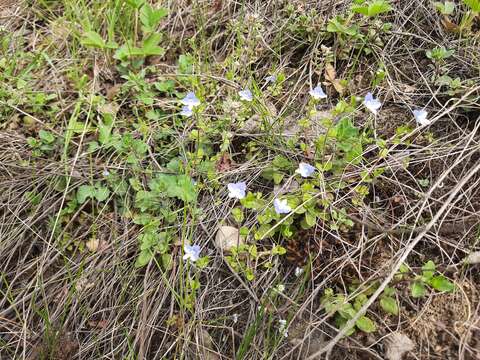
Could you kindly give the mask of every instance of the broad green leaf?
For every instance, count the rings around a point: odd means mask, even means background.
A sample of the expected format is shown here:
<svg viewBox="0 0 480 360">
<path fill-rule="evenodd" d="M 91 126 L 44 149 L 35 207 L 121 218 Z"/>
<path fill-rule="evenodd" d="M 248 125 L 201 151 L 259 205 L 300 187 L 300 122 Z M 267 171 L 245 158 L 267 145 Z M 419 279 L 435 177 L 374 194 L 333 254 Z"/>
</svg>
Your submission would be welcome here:
<svg viewBox="0 0 480 360">
<path fill-rule="evenodd" d="M 398 315 L 399 310 L 398 307 L 396 299 L 392 297 L 389 296 L 385 296 L 380 299 L 380 305 L 385 312 L 395 315 Z"/>
<path fill-rule="evenodd" d="M 179 190 L 179 194 L 180 195 L 176 196 L 185 202 L 191 202 L 195 200 L 197 196 L 197 194 L 194 183 L 190 177 L 186 175 L 178 175 L 177 182 Z"/>
<path fill-rule="evenodd" d="M 161 40 L 162 39 L 162 35 L 158 33 L 152 33 L 152 34 L 145 39 L 144 39 L 142 48 L 141 49 L 142 55 L 147 56 L 160 56 L 164 54 L 165 52 L 164 48 L 158 46 L 158 44 Z"/>
<path fill-rule="evenodd" d="M 54 142 L 55 141 L 55 137 L 54 136 L 51 132 L 44 130 L 40 130 L 39 132 L 39 136 L 43 143 L 50 144 Z"/>
<path fill-rule="evenodd" d="M 232 209 L 232 214 L 234 218 L 237 223 L 241 223 L 244 219 L 244 215 L 242 209 L 239 207 L 235 207 L 237 208 Z"/>
<path fill-rule="evenodd" d="M 141 251 L 137 258 L 135 263 L 135 267 L 138 268 L 142 267 L 148 264 L 153 257 L 153 252 L 148 249 L 147 250 Z"/>
<path fill-rule="evenodd" d="M 81 185 L 77 190 L 76 198 L 78 203 L 83 204 L 88 198 L 92 198 L 95 196 L 96 190 L 93 186 L 89 185 Z"/>
<path fill-rule="evenodd" d="M 207 256 L 205 256 L 198 259 L 195 264 L 199 269 L 202 269 L 208 266 L 209 261 L 209 257 Z"/>
<path fill-rule="evenodd" d="M 346 319 L 350 319 L 354 317 L 355 316 L 357 311 L 354 308 L 349 302 L 342 304 L 341 305 L 337 310 L 340 315 L 344 318 Z"/>
<path fill-rule="evenodd" d="M 110 193 L 109 189 L 107 187 L 103 186 L 98 186 L 95 190 L 95 195 L 94 195 L 97 201 L 101 202 L 107 200 L 110 194 Z"/>
<path fill-rule="evenodd" d="M 425 297 L 426 291 L 425 285 L 421 282 L 417 281 L 415 281 L 410 285 L 411 293 L 412 297 L 417 298 Z"/>
<path fill-rule="evenodd" d="M 444 276 L 442 275 L 437 275 L 439 276 L 435 276 L 429 281 L 429 285 L 433 287 L 435 290 L 447 292 L 452 292 L 455 288 L 454 284 L 450 281 Z"/>
<path fill-rule="evenodd" d="M 279 245 L 277 245 L 273 247 L 271 251 L 272 255 L 284 255 L 286 253 L 286 249 L 283 247 Z"/>
<path fill-rule="evenodd" d="M 163 8 L 157 9 L 152 8 L 151 4 L 145 3 L 142 7 L 140 11 L 140 20 L 143 26 L 143 31 L 148 33 L 149 32 L 155 31 L 161 19 L 167 15 L 168 13 L 167 9 Z"/>
<path fill-rule="evenodd" d="M 448 1 L 447 1 L 443 3 L 441 2 L 435 2 L 434 5 L 437 10 L 443 15 L 451 15 L 453 12 L 455 8 L 455 3 Z"/>
<path fill-rule="evenodd" d="M 436 269 L 435 263 L 432 261 L 430 260 L 422 266 L 422 273 L 425 280 L 429 280 L 433 275 Z"/>
<path fill-rule="evenodd" d="M 81 44 L 85 46 L 100 48 L 102 49 L 106 47 L 106 45 L 105 41 L 97 32 L 93 31 L 87 31 L 84 35 L 83 39 L 81 40 Z"/>
<path fill-rule="evenodd" d="M 193 71 L 193 67 L 194 59 L 192 55 L 188 54 L 183 54 L 179 56 L 178 63 L 178 73 L 183 74 L 191 74 Z"/>
<path fill-rule="evenodd" d="M 368 15 L 369 17 L 373 17 L 383 13 L 388 12 L 392 10 L 392 8 L 388 2 L 384 0 L 376 0 L 369 4 L 368 9 Z"/>
<path fill-rule="evenodd" d="M 141 7 L 145 2 L 145 0 L 124 0 L 125 2 L 126 3 L 135 9 L 137 9 Z"/>
<path fill-rule="evenodd" d="M 335 317 L 335 322 L 338 328 L 342 330 L 344 329 L 346 325 L 348 320 L 344 318 L 339 314 L 338 313 Z M 350 336 L 355 333 L 355 326 L 353 326 L 346 330 L 346 336 Z"/>
<path fill-rule="evenodd" d="M 376 326 L 374 322 L 369 318 L 366 316 L 361 316 L 355 323 L 358 328 L 363 331 L 367 333 L 370 333 L 375 331 L 376 330 Z"/>
<path fill-rule="evenodd" d="M 369 16 L 369 10 L 368 6 L 366 6 L 362 5 L 358 6 L 354 5 L 356 6 L 352 6 L 351 10 L 355 13 L 361 14 L 367 16 Z"/>
</svg>

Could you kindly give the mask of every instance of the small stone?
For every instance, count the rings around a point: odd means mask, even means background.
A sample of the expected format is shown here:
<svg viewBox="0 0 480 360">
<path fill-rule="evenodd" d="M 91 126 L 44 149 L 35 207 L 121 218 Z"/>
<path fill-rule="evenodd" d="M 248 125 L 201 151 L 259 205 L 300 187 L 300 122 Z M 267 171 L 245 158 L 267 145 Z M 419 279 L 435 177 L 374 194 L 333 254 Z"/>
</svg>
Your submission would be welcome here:
<svg viewBox="0 0 480 360">
<path fill-rule="evenodd" d="M 231 249 L 240 245 L 244 244 L 243 238 L 239 236 L 239 231 L 237 228 L 230 226 L 220 226 L 217 232 L 215 239 L 215 244 L 217 248 L 223 251 L 231 251 Z"/>
<path fill-rule="evenodd" d="M 466 264 L 470 265 L 479 264 L 480 262 L 480 251 L 476 251 L 469 254 L 463 261 Z"/>
</svg>

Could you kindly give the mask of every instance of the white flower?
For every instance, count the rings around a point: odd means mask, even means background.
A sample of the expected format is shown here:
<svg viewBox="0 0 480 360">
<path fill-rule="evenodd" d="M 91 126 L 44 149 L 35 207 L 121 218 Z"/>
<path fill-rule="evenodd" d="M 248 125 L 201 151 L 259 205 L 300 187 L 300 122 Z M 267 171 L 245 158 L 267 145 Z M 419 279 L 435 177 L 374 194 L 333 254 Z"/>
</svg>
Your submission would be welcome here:
<svg viewBox="0 0 480 360">
<path fill-rule="evenodd" d="M 181 110 L 180 115 L 187 117 L 193 116 L 192 115 L 193 113 L 192 108 L 186 105 L 184 105 Z"/>
<path fill-rule="evenodd" d="M 199 259 L 200 255 L 200 250 L 201 250 L 199 245 L 189 245 L 185 244 L 184 247 L 184 253 L 183 260 L 185 260 L 189 259 L 193 262 L 197 261 Z"/>
<path fill-rule="evenodd" d="M 311 176 L 315 171 L 315 167 L 314 167 L 311 165 L 310 164 L 301 162 L 295 172 L 299 174 L 303 177 L 305 178 Z"/>
<path fill-rule="evenodd" d="M 281 293 L 285 290 L 285 286 L 283 284 L 279 284 L 275 287 L 275 291 L 279 292 L 277 293 Z"/>
<path fill-rule="evenodd" d="M 417 123 L 422 126 L 430 125 L 431 123 L 431 122 L 428 118 L 427 120 L 428 113 L 426 110 L 422 109 L 417 109 L 419 110 L 413 110 L 413 114 Z"/>
<path fill-rule="evenodd" d="M 298 277 L 303 274 L 304 270 L 303 268 L 297 267 L 296 266 L 295 271 L 294 273 L 296 277 Z"/>
<path fill-rule="evenodd" d="M 235 312 L 232 316 L 233 322 L 236 323 L 238 322 L 238 314 L 236 313 Z"/>
<path fill-rule="evenodd" d="M 244 182 L 240 182 L 236 183 L 229 183 L 227 186 L 229 191 L 229 195 L 227 195 L 231 198 L 242 199 L 245 197 L 246 193 L 246 183 Z"/>
<path fill-rule="evenodd" d="M 282 200 L 278 199 L 274 199 L 273 203 L 275 210 L 277 214 L 287 214 L 291 212 L 292 210 L 290 206 L 288 204 L 286 199 Z"/>
<path fill-rule="evenodd" d="M 253 96 L 251 92 L 247 87 L 246 89 L 239 91 L 238 94 L 242 100 L 247 101 L 249 102 L 253 100 Z"/>
<path fill-rule="evenodd" d="M 314 99 L 322 99 L 327 98 L 327 96 L 319 84 L 314 89 L 310 90 L 309 93 Z"/>
<path fill-rule="evenodd" d="M 267 76 L 265 79 L 266 82 L 269 83 L 275 83 L 277 78 L 275 75 L 269 75 L 271 76 Z"/>
<path fill-rule="evenodd" d="M 106 168 L 102 173 L 102 175 L 105 177 L 107 177 L 111 174 L 110 173 Z"/>
<path fill-rule="evenodd" d="M 200 105 L 200 101 L 196 96 L 194 92 L 188 92 L 186 96 L 181 100 L 181 103 L 186 106 L 190 109 L 199 105 Z"/>
<path fill-rule="evenodd" d="M 364 99 L 363 103 L 367 108 L 369 110 L 374 114 L 376 115 L 378 110 L 382 105 L 382 103 L 377 99 L 375 99 L 371 93 L 372 92 L 368 92 Z"/>
<path fill-rule="evenodd" d="M 282 319 L 279 319 L 278 322 L 279 323 L 278 330 L 284 337 L 288 337 L 288 330 L 286 328 L 287 321 Z"/>
</svg>

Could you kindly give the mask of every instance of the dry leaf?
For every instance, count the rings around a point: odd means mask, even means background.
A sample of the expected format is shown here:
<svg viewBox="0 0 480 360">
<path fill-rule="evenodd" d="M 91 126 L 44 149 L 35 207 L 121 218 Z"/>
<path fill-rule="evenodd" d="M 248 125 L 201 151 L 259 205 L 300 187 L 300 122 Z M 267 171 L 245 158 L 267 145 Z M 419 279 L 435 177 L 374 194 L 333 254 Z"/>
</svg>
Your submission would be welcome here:
<svg viewBox="0 0 480 360">
<path fill-rule="evenodd" d="M 414 350 L 415 346 L 412 340 L 407 336 L 399 332 L 394 332 L 384 340 L 386 349 L 385 356 L 386 360 L 401 360 L 404 354 L 410 351 Z"/>
<path fill-rule="evenodd" d="M 451 21 L 448 16 L 444 16 L 441 20 L 441 22 L 444 28 L 447 32 L 451 32 L 454 33 L 459 31 L 459 26 Z"/>
<path fill-rule="evenodd" d="M 104 329 L 106 328 L 108 324 L 107 320 L 103 319 L 101 320 L 92 320 L 88 322 L 88 324 L 91 328 L 100 329 Z"/>
<path fill-rule="evenodd" d="M 229 251 L 233 248 L 238 246 L 244 243 L 243 238 L 239 236 L 239 231 L 237 228 L 230 226 L 221 226 L 218 230 L 215 239 L 215 244 L 217 248 L 223 251 Z"/>
<path fill-rule="evenodd" d="M 111 101 L 112 100 L 114 99 L 121 89 L 122 84 L 117 84 L 107 87 L 106 92 L 106 98 Z"/>
<path fill-rule="evenodd" d="M 216 165 L 216 167 L 217 171 L 221 173 L 229 171 L 232 167 L 233 163 L 228 153 L 227 154 L 226 152 L 222 154 L 219 160 Z"/>
<path fill-rule="evenodd" d="M 325 77 L 327 81 L 332 82 L 336 80 L 336 71 L 334 67 L 330 64 L 328 62 L 325 67 Z"/>
<path fill-rule="evenodd" d="M 345 89 L 344 87 L 336 77 L 336 71 L 334 67 L 330 64 L 329 63 L 325 65 L 325 73 L 324 75 L 326 80 L 331 83 L 337 92 L 341 95 L 344 93 Z"/>
</svg>

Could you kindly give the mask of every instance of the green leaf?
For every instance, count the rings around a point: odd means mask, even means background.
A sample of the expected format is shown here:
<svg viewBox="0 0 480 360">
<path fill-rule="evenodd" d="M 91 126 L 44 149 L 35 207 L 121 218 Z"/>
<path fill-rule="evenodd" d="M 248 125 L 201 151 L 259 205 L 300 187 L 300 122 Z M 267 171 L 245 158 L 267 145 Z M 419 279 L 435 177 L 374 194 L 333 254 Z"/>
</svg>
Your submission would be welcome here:
<svg viewBox="0 0 480 360">
<path fill-rule="evenodd" d="M 192 55 L 188 54 L 183 54 L 179 56 L 178 63 L 178 73 L 183 74 L 191 74 L 193 71 L 193 67 L 194 59 Z"/>
<path fill-rule="evenodd" d="M 422 272 L 423 276 L 427 282 L 430 278 L 431 279 L 435 272 L 436 268 L 435 263 L 432 261 L 430 260 L 422 266 Z"/>
<path fill-rule="evenodd" d="M 367 333 L 370 333 L 375 331 L 376 330 L 376 326 L 374 322 L 369 318 L 366 316 L 361 316 L 355 323 L 358 328 L 363 331 Z"/>
<path fill-rule="evenodd" d="M 185 175 L 178 175 L 177 180 L 178 188 L 180 189 L 180 193 L 177 197 L 184 201 L 185 202 L 192 202 L 196 200 L 197 194 L 193 181 L 189 176 Z"/>
<path fill-rule="evenodd" d="M 443 15 L 451 15 L 453 12 L 455 8 L 455 3 L 448 1 L 447 1 L 443 3 L 441 2 L 435 2 L 434 5 L 437 10 Z"/>
<path fill-rule="evenodd" d="M 157 9 L 152 8 L 151 4 L 145 3 L 142 7 L 140 11 L 140 20 L 143 26 L 143 31 L 147 33 L 155 31 L 161 19 L 165 17 L 168 13 L 167 9 L 163 8 Z"/>
<path fill-rule="evenodd" d="M 55 141 L 55 137 L 54 136 L 51 132 L 44 130 L 40 130 L 39 132 L 39 136 L 43 143 L 50 144 L 54 142 Z"/>
<path fill-rule="evenodd" d="M 232 209 L 232 214 L 236 222 L 239 223 L 243 222 L 244 218 L 244 215 L 242 209 L 238 207 Z"/>
<path fill-rule="evenodd" d="M 433 287 L 435 290 L 447 292 L 452 292 L 455 288 L 454 284 L 450 281 L 444 276 L 442 275 L 437 275 L 439 276 L 435 276 L 429 281 L 429 285 Z"/>
<path fill-rule="evenodd" d="M 126 3 L 135 9 L 137 9 L 141 7 L 145 2 L 145 0 L 124 0 Z"/>
<path fill-rule="evenodd" d="M 286 253 L 286 249 L 283 247 L 279 245 L 277 245 L 273 247 L 271 251 L 272 255 L 284 255 Z"/>
<path fill-rule="evenodd" d="M 110 193 L 109 189 L 107 187 L 103 186 L 98 186 L 95 190 L 95 192 L 94 197 L 100 202 L 104 201 L 109 198 Z"/>
<path fill-rule="evenodd" d="M 209 261 L 209 257 L 207 256 L 205 256 L 198 259 L 195 264 L 199 269 L 202 269 L 208 266 Z"/>
<path fill-rule="evenodd" d="M 136 193 L 135 200 L 135 207 L 139 209 L 143 212 L 147 211 L 148 210 L 157 209 L 160 205 L 160 203 L 157 195 L 152 191 L 153 192 L 141 190 Z"/>
<path fill-rule="evenodd" d="M 141 251 L 137 258 L 135 263 L 135 267 L 138 268 L 142 267 L 148 264 L 153 257 L 153 253 L 151 250 L 147 249 L 148 250 Z"/>
<path fill-rule="evenodd" d="M 464 3 L 475 13 L 480 13 L 480 0 L 463 0 Z"/>
<path fill-rule="evenodd" d="M 384 0 L 376 0 L 369 4 L 368 9 L 368 16 L 371 17 L 377 16 L 377 15 L 388 12 L 392 10 L 392 8 L 388 2 Z"/>
<path fill-rule="evenodd" d="M 161 56 L 165 53 L 165 49 L 161 47 L 158 46 L 158 44 L 161 40 L 162 39 L 162 35 L 158 33 L 152 33 L 152 34 L 145 39 L 144 38 L 143 45 L 141 51 L 143 56 Z"/>
<path fill-rule="evenodd" d="M 78 203 L 82 204 L 89 198 L 93 198 L 95 195 L 96 191 L 94 187 L 90 185 L 81 185 L 77 190 L 76 198 Z"/>
<path fill-rule="evenodd" d="M 412 283 L 410 287 L 411 291 L 411 294 L 413 298 L 420 298 L 425 296 L 426 294 L 426 289 L 424 284 L 423 283 L 423 282 L 416 281 Z"/>
<path fill-rule="evenodd" d="M 87 31 L 84 35 L 83 39 L 81 40 L 81 44 L 85 46 L 87 46 L 104 49 L 106 46 L 106 44 L 104 40 L 97 32 L 93 31 Z"/>
<path fill-rule="evenodd" d="M 348 320 L 344 318 L 339 314 L 338 313 L 335 317 L 335 322 L 338 328 L 342 330 L 344 329 L 348 321 Z M 355 326 L 353 326 L 346 330 L 346 336 L 350 336 L 355 333 Z"/>
<path fill-rule="evenodd" d="M 398 315 L 399 310 L 396 299 L 392 297 L 388 296 L 385 296 L 380 299 L 380 305 L 382 309 L 386 312 L 394 315 Z"/>
</svg>

